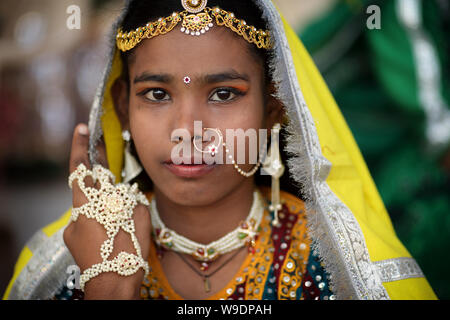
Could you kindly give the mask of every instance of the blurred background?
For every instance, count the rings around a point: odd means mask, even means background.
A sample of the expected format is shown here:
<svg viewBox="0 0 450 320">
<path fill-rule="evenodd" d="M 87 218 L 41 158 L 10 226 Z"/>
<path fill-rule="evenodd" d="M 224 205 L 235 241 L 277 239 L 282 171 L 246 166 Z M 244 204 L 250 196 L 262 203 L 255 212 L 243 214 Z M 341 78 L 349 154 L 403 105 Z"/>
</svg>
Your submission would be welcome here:
<svg viewBox="0 0 450 320">
<path fill-rule="evenodd" d="M 450 0 L 444 0 L 341 0 L 273 0 L 302 39 L 313 57 L 335 97 L 359 145 L 390 214 L 399 237 L 419 263 L 439 298 L 450 299 L 450 274 L 446 271 L 450 262 L 450 107 L 450 35 Z M 119 0 L 18 0 L 0 1 L 0 293 L 4 292 L 21 249 L 34 232 L 59 218 L 71 205 L 71 195 L 66 183 L 68 172 L 67 166 L 73 128 L 78 122 L 87 122 L 90 106 L 104 66 L 108 45 L 106 36 L 123 3 Z M 72 20 L 79 7 L 81 17 L 80 21 Z"/>
</svg>

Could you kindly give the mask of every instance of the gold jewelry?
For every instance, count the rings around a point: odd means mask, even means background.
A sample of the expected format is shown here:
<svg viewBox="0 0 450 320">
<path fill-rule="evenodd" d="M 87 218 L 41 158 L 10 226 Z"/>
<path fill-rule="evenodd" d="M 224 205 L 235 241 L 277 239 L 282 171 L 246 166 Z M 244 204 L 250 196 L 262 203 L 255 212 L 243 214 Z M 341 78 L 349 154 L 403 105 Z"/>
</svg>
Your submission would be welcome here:
<svg viewBox="0 0 450 320">
<path fill-rule="evenodd" d="M 238 172 L 238 173 L 247 178 L 248 178 L 254 175 L 260 167 L 261 165 L 261 158 L 259 158 L 258 163 L 248 172 L 246 172 L 239 167 L 233 158 L 232 163 L 234 167 Z M 229 153 L 229 149 L 227 148 L 226 143 L 223 143 L 223 145 L 226 149 L 226 153 Z M 234 157 L 231 155 L 227 156 L 231 159 Z"/>
<path fill-rule="evenodd" d="M 263 168 L 266 172 L 272 176 L 271 199 L 271 205 L 269 206 L 269 210 L 274 212 L 274 219 L 271 223 L 275 226 L 281 226 L 278 217 L 278 213 L 282 208 L 280 197 L 280 188 L 279 179 L 284 173 L 285 168 L 282 162 L 279 147 L 279 134 L 281 127 L 279 123 L 276 123 L 272 129 L 271 144 L 269 154 L 264 161 Z"/>
<path fill-rule="evenodd" d="M 202 153 L 212 154 L 210 155 L 214 156 L 218 152 L 222 144 L 224 144 L 223 141 L 223 135 L 220 130 L 221 129 L 213 128 L 203 128 L 204 131 L 210 130 L 215 132 L 217 134 L 218 138 L 219 141 L 217 145 L 213 144 L 209 145 L 207 149 L 207 151 L 203 151 L 202 149 L 198 148 L 195 142 L 196 139 L 194 139 L 193 143 L 196 150 Z"/>
<path fill-rule="evenodd" d="M 181 12 L 175 12 L 170 16 L 164 18 L 160 18 L 156 21 L 147 23 L 146 26 L 140 27 L 133 31 L 126 32 L 119 28 L 116 38 L 116 44 L 119 50 L 125 52 L 131 50 L 139 44 L 143 39 L 150 39 L 159 35 L 166 34 L 171 31 L 182 21 L 181 32 L 195 36 L 199 36 L 205 33 L 213 27 L 213 22 L 219 26 L 224 26 L 241 36 L 248 42 L 256 45 L 258 48 L 271 49 L 273 45 L 271 41 L 270 31 L 258 30 L 253 26 L 248 26 L 244 20 L 237 19 L 233 13 L 223 10 L 218 7 L 212 8 L 206 7 L 208 0 L 181 0 L 182 4 L 185 10 Z"/>
<path fill-rule="evenodd" d="M 202 130 L 206 131 L 209 130 L 213 131 L 217 134 L 219 142 L 217 145 L 213 144 L 208 146 L 206 152 L 198 148 L 195 142 L 195 138 L 193 143 L 196 150 L 202 153 L 207 153 L 212 155 L 210 156 L 215 156 L 223 145 L 225 149 L 226 154 L 229 154 L 230 152 L 225 142 L 223 142 L 223 135 L 219 128 L 205 128 Z M 261 156 L 260 156 L 258 161 L 256 165 L 248 172 L 246 172 L 239 167 L 234 159 L 232 155 L 227 155 L 234 167 L 238 172 L 238 173 L 247 178 L 251 177 L 255 174 L 262 164 L 261 161 Z"/>
<path fill-rule="evenodd" d="M 181 31 L 187 34 L 199 36 L 199 35 L 203 34 L 213 27 L 213 20 L 207 11 L 201 12 L 205 10 L 207 4 L 207 0 L 182 0 L 182 5 L 187 12 L 192 14 L 188 15 L 185 15 L 183 21 Z"/>
</svg>

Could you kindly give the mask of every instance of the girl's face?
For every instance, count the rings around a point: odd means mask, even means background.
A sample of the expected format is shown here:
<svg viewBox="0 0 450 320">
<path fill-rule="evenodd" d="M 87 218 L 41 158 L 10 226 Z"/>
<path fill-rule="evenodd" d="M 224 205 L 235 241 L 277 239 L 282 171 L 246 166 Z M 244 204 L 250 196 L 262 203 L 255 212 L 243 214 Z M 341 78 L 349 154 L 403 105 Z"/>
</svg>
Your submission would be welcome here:
<svg viewBox="0 0 450 320">
<path fill-rule="evenodd" d="M 226 129 L 252 129 L 270 128 L 276 120 L 272 98 L 265 102 L 264 70 L 262 62 L 251 53 L 246 41 L 225 28 L 217 27 L 199 37 L 189 36 L 176 31 L 144 41 L 135 49 L 129 64 L 129 92 L 123 84 L 120 90 L 119 98 L 116 102 L 124 128 L 130 129 L 139 158 L 155 187 L 172 201 L 181 205 L 199 206 L 213 203 L 231 192 L 248 179 L 239 174 L 231 164 L 215 165 L 205 174 L 195 177 L 183 177 L 175 174 L 165 162 L 171 159 L 172 150 L 179 142 L 172 141 L 172 132 L 177 129 L 187 130 L 194 138 L 194 121 L 202 121 L 203 128 L 219 128 L 225 136 Z M 254 164 L 239 165 L 244 171 L 250 171 Z M 188 85 L 183 81 L 187 75 L 192 80 Z M 191 139 L 191 151 L 193 156 L 195 150 Z M 248 138 L 246 146 L 248 154 Z"/>
</svg>

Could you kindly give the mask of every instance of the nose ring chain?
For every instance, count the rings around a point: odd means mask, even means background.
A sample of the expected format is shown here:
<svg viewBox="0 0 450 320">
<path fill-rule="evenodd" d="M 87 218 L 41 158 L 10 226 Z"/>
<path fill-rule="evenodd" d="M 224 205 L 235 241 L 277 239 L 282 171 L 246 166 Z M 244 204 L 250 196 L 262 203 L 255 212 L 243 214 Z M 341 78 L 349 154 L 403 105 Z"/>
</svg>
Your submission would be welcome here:
<svg viewBox="0 0 450 320">
<path fill-rule="evenodd" d="M 261 166 L 261 156 L 259 159 L 257 164 L 248 172 L 246 172 L 239 167 L 233 157 L 234 156 L 230 154 L 230 150 L 226 144 L 223 140 L 223 135 L 220 129 L 214 128 L 203 128 L 204 131 L 210 130 L 216 133 L 218 137 L 218 144 L 212 144 L 208 146 L 206 151 L 203 150 L 197 147 L 196 143 L 194 138 L 194 146 L 196 150 L 202 153 L 211 154 L 211 156 L 215 156 L 219 151 L 221 147 L 224 147 L 227 155 L 234 167 L 238 172 L 238 173 L 247 178 L 253 176 Z"/>
</svg>

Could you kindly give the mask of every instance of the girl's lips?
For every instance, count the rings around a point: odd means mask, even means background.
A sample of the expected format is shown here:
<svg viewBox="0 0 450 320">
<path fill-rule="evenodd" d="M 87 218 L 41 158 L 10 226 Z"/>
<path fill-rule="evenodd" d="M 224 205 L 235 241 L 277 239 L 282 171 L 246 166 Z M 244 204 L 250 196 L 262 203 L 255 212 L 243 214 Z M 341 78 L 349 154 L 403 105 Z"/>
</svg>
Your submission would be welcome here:
<svg viewBox="0 0 450 320">
<path fill-rule="evenodd" d="M 185 178 L 196 178 L 205 175 L 210 172 L 214 169 L 216 165 L 215 164 L 211 165 L 204 164 L 194 165 L 187 165 L 183 164 L 179 165 L 176 165 L 172 163 L 164 163 L 164 166 L 171 172 L 177 176 Z"/>
</svg>

